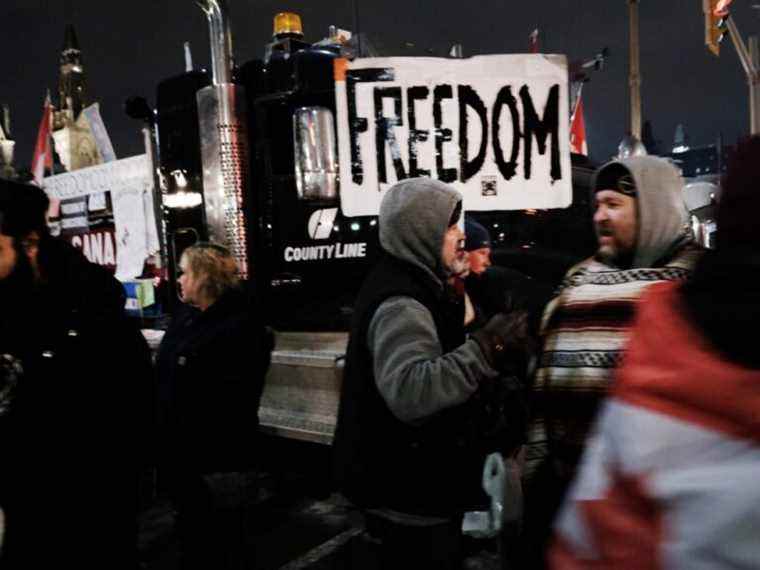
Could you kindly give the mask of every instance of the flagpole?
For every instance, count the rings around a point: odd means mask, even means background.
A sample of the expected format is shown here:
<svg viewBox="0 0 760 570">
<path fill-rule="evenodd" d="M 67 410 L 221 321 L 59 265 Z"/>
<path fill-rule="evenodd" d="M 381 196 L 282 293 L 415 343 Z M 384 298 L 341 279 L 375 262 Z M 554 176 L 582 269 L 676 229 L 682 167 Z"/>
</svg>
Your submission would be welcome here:
<svg viewBox="0 0 760 570">
<path fill-rule="evenodd" d="M 633 137 L 641 141 L 642 115 L 641 88 L 639 38 L 639 12 L 638 8 L 639 0 L 627 0 L 629 8 L 629 76 L 630 100 L 630 132 Z"/>
</svg>

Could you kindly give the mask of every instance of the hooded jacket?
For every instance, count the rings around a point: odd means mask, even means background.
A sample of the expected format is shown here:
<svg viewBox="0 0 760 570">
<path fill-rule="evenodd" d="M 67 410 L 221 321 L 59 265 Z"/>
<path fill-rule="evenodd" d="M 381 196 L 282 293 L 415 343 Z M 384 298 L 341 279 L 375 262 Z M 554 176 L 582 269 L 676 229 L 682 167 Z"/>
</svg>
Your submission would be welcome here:
<svg viewBox="0 0 760 570">
<path fill-rule="evenodd" d="M 702 251 L 689 238 L 684 225 L 685 215 L 681 200 L 681 180 L 676 170 L 664 160 L 654 157 L 637 157 L 609 163 L 601 168 L 595 177 L 593 189 L 607 168 L 624 166 L 635 179 L 638 216 L 637 242 L 631 267 L 619 268 L 608 265 L 595 258 L 586 259 L 568 271 L 555 296 L 544 312 L 541 334 L 544 342 L 533 385 L 533 418 L 529 427 L 526 473 L 531 482 L 527 492 L 527 510 L 538 513 L 526 526 L 528 533 L 536 536 L 547 531 L 563 493 L 574 474 L 594 418 L 610 384 L 615 370 L 623 357 L 639 299 L 646 289 L 656 282 L 687 280 Z"/>
<path fill-rule="evenodd" d="M 760 463 L 760 362 L 754 330 L 760 314 L 757 283 L 760 279 L 760 243 L 754 218 L 757 204 L 757 180 L 760 173 L 760 136 L 741 142 L 730 160 L 717 213 L 718 227 L 717 248 L 702 255 L 687 284 L 660 284 L 649 288 L 641 302 L 624 361 L 617 372 L 611 394 L 597 422 L 580 471 L 558 520 L 555 545 L 551 559 L 554 568 L 729 568 L 756 568 L 760 559 L 760 487 L 756 482 Z"/>
<path fill-rule="evenodd" d="M 452 302 L 444 285 L 446 271 L 441 256 L 444 236 L 461 195 L 441 182 L 424 179 L 409 179 L 389 189 L 380 208 L 380 242 L 386 254 L 366 280 L 357 299 L 348 350 L 334 448 L 337 480 L 348 497 L 363 507 L 387 507 L 404 513 L 447 516 L 461 511 L 468 495 L 477 494 L 483 457 L 472 446 L 477 429 L 470 406 L 480 381 L 496 376 L 475 340 L 464 340 L 463 305 Z"/>
</svg>

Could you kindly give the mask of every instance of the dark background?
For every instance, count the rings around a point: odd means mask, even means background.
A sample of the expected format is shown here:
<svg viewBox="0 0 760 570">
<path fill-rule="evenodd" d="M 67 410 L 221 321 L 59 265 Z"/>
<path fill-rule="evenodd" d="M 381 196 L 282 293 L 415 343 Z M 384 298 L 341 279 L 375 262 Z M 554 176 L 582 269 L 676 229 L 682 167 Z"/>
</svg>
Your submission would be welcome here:
<svg viewBox="0 0 760 570">
<path fill-rule="evenodd" d="M 529 32 L 539 27 L 541 52 L 567 54 L 570 60 L 590 58 L 606 45 L 611 53 L 605 69 L 595 74 L 584 90 L 585 117 L 590 153 L 595 160 L 604 160 L 613 154 L 627 127 L 627 6 L 625 0 L 471 0 L 463 3 L 450 0 L 356 0 L 356 9 L 352 0 L 229 0 L 235 56 L 239 63 L 261 56 L 271 33 L 273 14 L 287 9 L 301 14 L 307 41 L 317 41 L 326 35 L 329 24 L 356 30 L 355 14 L 358 10 L 360 29 L 383 55 L 445 55 L 453 43 L 462 42 L 465 55 L 527 52 Z M 205 14 L 190 0 L 133 0 L 126 2 L 95 0 L 4 0 L 0 5 L 0 101 L 10 105 L 17 167 L 29 167 L 46 89 L 57 99 L 58 59 L 67 22 L 75 25 L 92 96 L 98 102 L 119 159 L 144 152 L 138 124 L 123 113 L 123 102 L 129 95 L 142 95 L 155 103 L 155 85 L 162 79 L 184 71 L 183 41 L 191 41 L 195 67 L 207 67 L 210 59 Z M 641 60 L 644 119 L 651 120 L 655 137 L 669 151 L 677 123 L 684 123 L 691 145 L 712 144 L 721 132 L 727 144 L 748 131 L 749 117 L 746 79 L 731 41 L 724 42 L 720 59 L 715 57 L 704 47 L 704 23 L 701 0 L 642 0 L 640 8 Z M 757 32 L 760 14 L 751 0 L 735 0 L 731 10 L 744 37 Z"/>
</svg>

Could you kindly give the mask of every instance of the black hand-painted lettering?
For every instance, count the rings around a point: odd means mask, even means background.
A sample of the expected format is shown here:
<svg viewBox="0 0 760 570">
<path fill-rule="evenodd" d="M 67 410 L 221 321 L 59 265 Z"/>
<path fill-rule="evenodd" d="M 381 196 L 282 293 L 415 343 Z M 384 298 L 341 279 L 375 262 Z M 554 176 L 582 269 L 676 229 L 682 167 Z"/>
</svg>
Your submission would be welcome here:
<svg viewBox="0 0 760 570">
<path fill-rule="evenodd" d="M 430 171 L 426 169 L 422 169 L 418 167 L 418 158 L 417 143 L 428 141 L 429 131 L 425 129 L 417 129 L 415 101 L 427 99 L 429 95 L 429 88 L 425 86 L 415 86 L 407 89 L 408 122 L 409 136 L 408 140 L 409 160 L 409 177 L 430 176 Z"/>
<path fill-rule="evenodd" d="M 512 95 L 511 86 L 504 86 L 498 93 L 493 107 L 492 128 L 492 134 L 494 154 L 494 159 L 501 174 L 507 182 L 516 175 L 517 159 L 520 148 L 520 117 L 516 98 Z M 512 150 L 509 162 L 505 161 L 500 139 L 501 117 L 502 108 L 505 104 L 510 110 L 513 131 L 512 138 Z"/>
<path fill-rule="evenodd" d="M 524 122 L 525 156 L 524 167 L 526 180 L 531 178 L 532 143 L 533 135 L 536 139 L 539 154 L 545 154 L 547 137 L 551 132 L 551 166 L 550 175 L 553 183 L 562 178 L 559 149 L 559 85 L 554 85 L 550 88 L 542 120 L 539 118 L 534 106 L 530 93 L 529 87 L 526 85 L 521 88 L 519 93 L 523 108 Z"/>
<path fill-rule="evenodd" d="M 359 139 L 359 134 L 368 130 L 368 122 L 366 118 L 358 117 L 356 105 L 356 84 L 360 82 L 369 82 L 392 81 L 396 78 L 392 68 L 367 68 L 363 69 L 350 70 L 346 71 L 346 84 L 351 161 L 352 182 L 360 186 L 363 182 L 363 165 L 361 157 L 361 149 Z"/>
<path fill-rule="evenodd" d="M 396 139 L 392 129 L 403 124 L 402 113 L 402 92 L 401 87 L 388 87 L 384 88 L 374 87 L 374 104 L 376 128 L 375 132 L 378 175 L 378 182 L 387 184 L 387 178 L 385 154 L 386 144 L 388 144 L 397 180 L 401 180 L 406 178 L 404 167 Z M 384 113 L 383 102 L 386 98 L 394 100 L 394 117 L 386 117 Z"/>
<path fill-rule="evenodd" d="M 476 174 L 482 167 L 485 161 L 488 141 L 488 126 L 487 111 L 484 103 L 475 90 L 470 85 L 458 85 L 459 113 L 459 128 L 460 164 L 460 182 L 466 182 Z M 475 157 L 470 161 L 469 156 L 468 122 L 467 107 L 475 111 L 481 123 L 481 141 L 479 150 Z"/>
<path fill-rule="evenodd" d="M 452 140 L 452 130 L 443 127 L 442 99 L 453 99 L 453 90 L 451 85 L 439 85 L 434 88 L 433 113 L 435 133 L 436 164 L 437 178 L 442 181 L 449 183 L 455 181 L 458 173 L 456 168 L 444 168 L 444 162 L 443 147 L 445 143 Z"/>
</svg>

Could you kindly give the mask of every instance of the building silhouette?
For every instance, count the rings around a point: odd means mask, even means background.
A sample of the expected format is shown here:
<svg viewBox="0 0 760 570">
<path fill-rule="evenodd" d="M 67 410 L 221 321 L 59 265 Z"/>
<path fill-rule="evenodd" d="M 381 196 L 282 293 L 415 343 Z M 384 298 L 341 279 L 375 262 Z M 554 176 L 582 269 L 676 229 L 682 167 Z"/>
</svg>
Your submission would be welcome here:
<svg viewBox="0 0 760 570">
<path fill-rule="evenodd" d="M 56 153 L 67 172 L 99 164 L 103 162 L 86 116 L 82 111 L 92 103 L 88 90 L 86 75 L 78 39 L 73 26 L 69 23 L 65 29 L 63 48 L 60 57 L 60 67 L 58 85 L 58 103 L 53 112 L 53 137 Z"/>
</svg>

